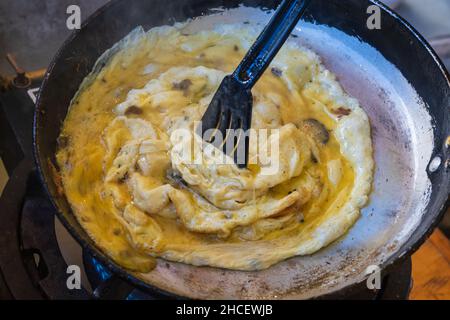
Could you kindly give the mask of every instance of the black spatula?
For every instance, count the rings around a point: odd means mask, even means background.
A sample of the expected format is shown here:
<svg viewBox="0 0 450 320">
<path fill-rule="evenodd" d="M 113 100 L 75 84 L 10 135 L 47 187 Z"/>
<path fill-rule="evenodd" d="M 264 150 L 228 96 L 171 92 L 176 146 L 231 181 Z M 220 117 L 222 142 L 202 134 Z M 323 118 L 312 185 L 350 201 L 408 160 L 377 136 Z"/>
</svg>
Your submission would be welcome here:
<svg viewBox="0 0 450 320">
<path fill-rule="evenodd" d="M 248 161 L 249 131 L 251 122 L 253 100 L 251 90 L 285 42 L 303 14 L 310 0 L 284 0 L 280 5 L 271 19 L 234 72 L 224 78 L 202 118 L 201 134 L 204 140 L 211 143 L 233 158 L 235 163 L 241 168 L 246 168 Z"/>
</svg>

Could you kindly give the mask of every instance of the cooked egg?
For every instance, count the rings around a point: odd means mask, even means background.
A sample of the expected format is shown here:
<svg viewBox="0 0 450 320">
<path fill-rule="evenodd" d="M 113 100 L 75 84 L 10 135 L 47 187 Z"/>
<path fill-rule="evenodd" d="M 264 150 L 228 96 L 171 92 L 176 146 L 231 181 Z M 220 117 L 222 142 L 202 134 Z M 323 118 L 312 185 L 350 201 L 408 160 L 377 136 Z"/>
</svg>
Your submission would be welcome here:
<svg viewBox="0 0 450 320">
<path fill-rule="evenodd" d="M 243 270 L 263 269 L 292 256 L 312 254 L 345 234 L 358 218 L 360 210 L 367 202 L 373 176 L 372 144 L 368 117 L 355 99 L 345 93 L 332 73 L 325 69 L 317 55 L 293 42 L 288 41 L 252 91 L 254 96 L 252 128 L 272 130 L 267 141 L 279 140 L 279 149 L 269 151 L 279 156 L 275 170 L 268 173 L 258 143 L 250 143 L 250 164 L 247 169 L 240 169 L 231 162 L 223 163 L 214 162 L 222 153 L 205 151 L 202 140 L 194 134 L 188 139 L 174 139 L 174 133 L 180 129 L 192 130 L 202 116 L 224 76 L 233 70 L 260 30 L 248 25 L 231 25 L 193 34 L 183 33 L 184 24 L 153 28 L 148 32 L 138 29 L 115 47 L 114 53 L 100 71 L 89 76 L 73 100 L 61 132 L 67 142 L 57 151 L 57 158 L 67 199 L 81 224 L 96 243 L 118 263 L 136 272 L 148 272 L 155 264 L 155 257 L 191 264 Z M 187 143 L 193 143 L 192 157 L 203 160 L 198 163 L 182 157 Z"/>
</svg>

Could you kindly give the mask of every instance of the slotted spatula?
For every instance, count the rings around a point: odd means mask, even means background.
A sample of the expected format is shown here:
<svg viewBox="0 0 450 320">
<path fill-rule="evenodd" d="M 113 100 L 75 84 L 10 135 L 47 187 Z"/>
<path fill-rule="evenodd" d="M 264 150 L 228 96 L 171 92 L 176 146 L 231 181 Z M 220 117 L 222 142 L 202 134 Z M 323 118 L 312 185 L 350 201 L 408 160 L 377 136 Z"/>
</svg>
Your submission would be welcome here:
<svg viewBox="0 0 450 320">
<path fill-rule="evenodd" d="M 283 0 L 268 24 L 264 29 L 234 72 L 224 78 L 202 118 L 201 135 L 205 141 L 211 143 L 233 158 L 237 166 L 244 169 L 248 163 L 249 130 L 251 125 L 252 108 L 253 100 L 251 89 L 264 72 L 287 39 L 303 14 L 310 0 Z"/>
</svg>

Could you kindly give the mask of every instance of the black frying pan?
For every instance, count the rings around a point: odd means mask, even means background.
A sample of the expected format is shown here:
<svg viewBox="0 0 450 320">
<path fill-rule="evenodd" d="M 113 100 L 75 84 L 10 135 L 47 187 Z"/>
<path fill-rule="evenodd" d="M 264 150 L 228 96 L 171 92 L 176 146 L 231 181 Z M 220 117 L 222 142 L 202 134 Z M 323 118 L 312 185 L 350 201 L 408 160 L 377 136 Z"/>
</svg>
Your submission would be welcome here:
<svg viewBox="0 0 450 320">
<path fill-rule="evenodd" d="M 236 1 L 232 0 L 117 0 L 109 3 L 89 18 L 80 31 L 68 39 L 50 65 L 37 104 L 34 127 L 35 156 L 43 182 L 62 222 L 82 246 L 119 276 L 140 287 L 177 296 L 197 298 L 307 298 L 335 293 L 342 294 L 347 293 L 366 277 L 365 270 L 370 265 L 379 265 L 385 270 L 418 248 L 434 229 L 446 208 L 450 185 L 449 159 L 450 109 L 450 79 L 438 58 L 420 35 L 397 15 L 376 1 L 354 0 L 314 0 L 305 15 L 297 40 L 319 53 L 325 65 L 335 73 L 349 94 L 358 98 L 371 120 L 377 170 L 370 202 L 362 212 L 362 216 L 346 237 L 314 255 L 289 259 L 263 271 L 255 272 L 243 272 L 191 266 L 178 263 L 159 263 L 155 270 L 145 275 L 133 274 L 114 263 L 96 246 L 76 220 L 64 196 L 59 196 L 49 163 L 56 165 L 55 156 L 56 142 L 71 99 L 102 53 L 139 25 L 148 28 L 206 15 L 206 24 L 220 22 L 223 16 L 208 16 L 213 8 L 235 8 L 241 3 L 249 7 L 275 8 L 279 1 L 265 0 Z M 381 30 L 369 30 L 366 24 L 368 6 L 374 4 L 381 7 Z M 261 18 L 247 11 L 236 11 L 228 19 L 239 21 Z"/>
</svg>

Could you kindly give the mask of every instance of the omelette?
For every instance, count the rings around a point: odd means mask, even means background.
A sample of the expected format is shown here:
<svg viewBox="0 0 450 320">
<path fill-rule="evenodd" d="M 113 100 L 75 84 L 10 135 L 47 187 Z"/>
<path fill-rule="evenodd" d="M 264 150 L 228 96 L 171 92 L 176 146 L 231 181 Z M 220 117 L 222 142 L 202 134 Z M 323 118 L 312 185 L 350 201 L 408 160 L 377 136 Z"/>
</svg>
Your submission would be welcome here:
<svg viewBox="0 0 450 320">
<path fill-rule="evenodd" d="M 250 136 L 250 163 L 246 169 L 238 168 L 232 161 L 223 163 L 215 161 L 219 154 L 201 146 L 206 143 L 193 132 L 223 78 L 234 70 L 259 33 L 260 27 L 249 24 L 224 24 L 205 31 L 189 32 L 184 22 L 173 25 L 157 27 L 146 32 L 141 28 L 136 29 L 102 56 L 73 99 L 58 139 L 57 161 L 64 194 L 79 222 L 98 246 L 120 265 L 137 273 L 146 273 L 154 268 L 158 258 L 199 266 L 208 266 L 239 270 L 260 270 L 293 256 L 312 254 L 344 235 L 356 221 L 370 194 L 373 175 L 372 145 L 369 120 L 357 100 L 345 93 L 334 75 L 324 67 L 316 54 L 290 38 L 253 89 L 252 129 L 268 132 L 266 142 L 279 142 L 276 149 L 269 149 L 269 156 L 276 155 L 277 166 L 268 171 L 259 143 Z M 192 158 L 183 156 L 183 150 L 192 150 Z M 181 130 L 188 133 L 182 136 L 175 134 Z M 193 157 L 202 161 L 190 161 Z"/>
</svg>

